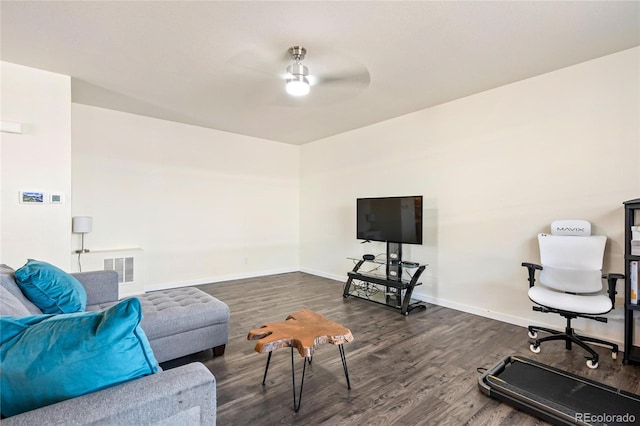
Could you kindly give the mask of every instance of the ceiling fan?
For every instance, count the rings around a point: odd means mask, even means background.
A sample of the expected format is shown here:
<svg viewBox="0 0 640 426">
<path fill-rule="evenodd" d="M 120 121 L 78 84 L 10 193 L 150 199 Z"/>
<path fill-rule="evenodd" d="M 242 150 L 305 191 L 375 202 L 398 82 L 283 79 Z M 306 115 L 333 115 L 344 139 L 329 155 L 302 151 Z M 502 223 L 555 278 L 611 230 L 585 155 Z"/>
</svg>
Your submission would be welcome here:
<svg viewBox="0 0 640 426">
<path fill-rule="evenodd" d="M 262 49 L 242 52 L 230 58 L 229 62 L 242 76 L 242 70 L 250 71 L 253 77 L 245 74 L 242 78 L 248 94 L 255 100 L 282 106 L 299 106 L 302 98 L 305 104 L 322 105 L 345 101 L 360 94 L 369 86 L 370 76 L 367 68 L 363 65 L 348 52 L 340 52 L 319 46 L 314 48 L 312 55 L 308 55 L 307 47 L 295 45 L 288 48 L 285 52 L 276 48 L 263 47 Z"/>
<path fill-rule="evenodd" d="M 306 48 L 299 46 L 293 46 L 288 49 L 288 51 L 294 61 L 295 62 L 287 67 L 287 72 L 289 75 L 286 82 L 286 92 L 293 96 L 303 96 L 308 94 L 310 90 L 310 84 L 308 78 L 308 68 L 301 63 L 306 54 Z"/>
</svg>

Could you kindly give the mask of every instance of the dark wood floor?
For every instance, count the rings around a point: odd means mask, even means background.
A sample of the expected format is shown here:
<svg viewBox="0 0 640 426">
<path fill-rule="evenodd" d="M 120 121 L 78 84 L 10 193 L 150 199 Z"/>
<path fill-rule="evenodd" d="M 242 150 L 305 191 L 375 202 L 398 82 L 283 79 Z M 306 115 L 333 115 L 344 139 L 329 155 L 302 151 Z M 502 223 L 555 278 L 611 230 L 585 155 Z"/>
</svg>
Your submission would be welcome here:
<svg viewBox="0 0 640 426">
<path fill-rule="evenodd" d="M 582 350 L 565 351 L 563 342 L 544 343 L 541 354 L 530 353 L 526 328 L 524 328 L 430 304 L 426 311 L 415 311 L 406 317 L 395 310 L 355 298 L 342 299 L 342 283 L 303 273 L 290 273 L 264 277 L 198 286 L 228 304 L 231 311 L 229 342 L 223 357 L 211 358 L 211 351 L 163 365 L 169 367 L 194 360 L 203 362 L 215 375 L 217 382 L 217 420 L 219 425 L 287 425 L 292 424 L 321 425 L 538 425 L 546 423 L 481 394 L 477 386 L 479 367 L 489 368 L 505 356 L 517 354 L 635 393 L 640 393 L 640 366 L 623 366 L 621 354 L 615 362 L 605 349 L 599 349 L 601 360 L 598 370 L 587 369 Z M 282 349 L 273 353 L 266 385 L 261 385 L 267 355 L 254 352 L 255 342 L 246 340 L 248 331 L 267 322 L 284 320 L 288 314 L 303 308 L 312 309 L 351 329 L 356 340 L 344 345 L 352 388 L 348 391 L 337 347 L 329 344 L 320 347 L 306 373 L 301 410 L 296 414 L 292 408 L 291 367 L 290 350 Z M 303 360 L 297 353 L 295 357 L 297 377 L 301 374 Z"/>
</svg>

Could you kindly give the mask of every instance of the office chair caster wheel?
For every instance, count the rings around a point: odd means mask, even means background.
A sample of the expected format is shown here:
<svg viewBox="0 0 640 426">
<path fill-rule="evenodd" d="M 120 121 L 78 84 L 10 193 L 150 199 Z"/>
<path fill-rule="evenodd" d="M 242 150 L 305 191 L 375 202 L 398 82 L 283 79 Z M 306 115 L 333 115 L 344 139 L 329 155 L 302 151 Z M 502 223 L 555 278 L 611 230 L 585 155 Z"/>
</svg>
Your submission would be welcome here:
<svg viewBox="0 0 640 426">
<path fill-rule="evenodd" d="M 533 344 L 530 345 L 530 350 L 534 353 L 540 353 L 541 350 L 539 345 Z"/>
<path fill-rule="evenodd" d="M 594 369 L 598 368 L 598 363 L 596 360 L 594 363 L 594 361 L 590 359 L 586 361 L 587 368 Z"/>
<path fill-rule="evenodd" d="M 537 339 L 538 335 L 536 331 L 530 331 L 529 330 L 528 335 L 531 339 Z"/>
</svg>

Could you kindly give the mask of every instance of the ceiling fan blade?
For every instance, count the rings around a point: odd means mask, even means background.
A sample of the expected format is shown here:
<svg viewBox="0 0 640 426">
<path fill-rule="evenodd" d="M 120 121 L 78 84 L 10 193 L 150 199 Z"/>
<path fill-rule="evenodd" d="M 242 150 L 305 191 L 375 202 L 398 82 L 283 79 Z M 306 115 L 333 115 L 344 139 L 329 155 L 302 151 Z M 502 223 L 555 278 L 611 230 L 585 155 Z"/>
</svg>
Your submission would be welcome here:
<svg viewBox="0 0 640 426">
<path fill-rule="evenodd" d="M 324 74 L 317 77 L 317 84 L 332 84 L 336 83 L 345 84 L 351 84 L 359 86 L 368 86 L 370 82 L 370 75 L 367 70 L 360 70 L 349 73 L 338 73 Z"/>
<path fill-rule="evenodd" d="M 229 58 L 227 62 L 230 66 L 236 70 L 244 70 L 279 77 L 285 74 L 287 63 L 287 58 L 283 55 L 266 50 L 244 51 L 239 53 Z"/>
</svg>

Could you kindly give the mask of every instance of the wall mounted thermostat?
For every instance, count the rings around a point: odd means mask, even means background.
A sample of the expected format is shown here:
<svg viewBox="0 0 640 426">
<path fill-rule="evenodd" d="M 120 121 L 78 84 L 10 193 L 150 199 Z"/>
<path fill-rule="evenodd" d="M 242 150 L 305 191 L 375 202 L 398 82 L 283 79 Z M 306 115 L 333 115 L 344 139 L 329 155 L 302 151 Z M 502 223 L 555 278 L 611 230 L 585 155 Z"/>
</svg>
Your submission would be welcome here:
<svg viewBox="0 0 640 426">
<path fill-rule="evenodd" d="M 64 198 L 63 194 L 57 193 L 51 193 L 49 199 L 51 204 L 62 204 L 64 200 Z"/>
</svg>

